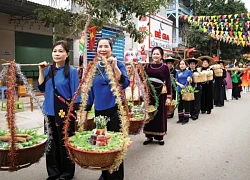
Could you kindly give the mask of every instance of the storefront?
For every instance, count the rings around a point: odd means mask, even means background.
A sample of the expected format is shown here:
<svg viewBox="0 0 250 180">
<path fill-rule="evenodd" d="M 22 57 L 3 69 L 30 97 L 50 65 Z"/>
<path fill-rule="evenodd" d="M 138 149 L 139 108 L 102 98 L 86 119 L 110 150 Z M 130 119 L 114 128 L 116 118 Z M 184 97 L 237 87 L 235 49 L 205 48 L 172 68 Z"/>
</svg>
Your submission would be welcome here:
<svg viewBox="0 0 250 180">
<path fill-rule="evenodd" d="M 137 46 L 132 48 L 133 54 L 136 54 L 136 58 L 142 61 L 144 61 L 148 62 L 151 58 L 151 51 L 153 47 L 158 46 L 164 49 L 164 58 L 165 58 L 170 54 L 172 54 L 172 45 L 173 41 L 172 37 L 173 31 L 173 22 L 165 18 L 158 15 L 152 15 L 150 16 L 141 18 L 138 22 L 138 30 L 144 32 L 142 31 L 146 31 L 150 34 L 146 36 L 145 36 L 140 45 L 138 42 Z M 125 57 L 126 55 L 130 53 L 126 53 L 125 52 Z"/>
</svg>

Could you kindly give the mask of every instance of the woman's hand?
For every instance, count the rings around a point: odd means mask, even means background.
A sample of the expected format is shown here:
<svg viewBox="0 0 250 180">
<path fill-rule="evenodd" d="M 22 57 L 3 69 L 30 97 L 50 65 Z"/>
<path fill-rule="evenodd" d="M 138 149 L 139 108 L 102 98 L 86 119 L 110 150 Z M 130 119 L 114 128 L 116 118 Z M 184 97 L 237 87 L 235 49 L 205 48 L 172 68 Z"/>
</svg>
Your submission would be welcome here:
<svg viewBox="0 0 250 180">
<path fill-rule="evenodd" d="M 171 104 L 171 99 L 169 98 L 167 98 L 165 104 L 165 106 L 167 106 Z"/>
<path fill-rule="evenodd" d="M 190 77 L 188 77 L 187 80 L 190 84 L 192 82 L 192 78 Z"/>
<path fill-rule="evenodd" d="M 49 65 L 50 64 L 45 61 L 44 61 L 40 63 L 39 64 L 39 70 L 43 72 L 45 71 L 45 70 Z"/>
<path fill-rule="evenodd" d="M 179 84 L 180 88 L 183 89 L 185 88 L 185 86 L 181 84 Z"/>
<path fill-rule="evenodd" d="M 111 61 L 111 65 L 113 69 L 118 68 L 117 63 L 117 58 L 113 57 L 111 57 L 110 56 L 109 61 Z"/>
</svg>

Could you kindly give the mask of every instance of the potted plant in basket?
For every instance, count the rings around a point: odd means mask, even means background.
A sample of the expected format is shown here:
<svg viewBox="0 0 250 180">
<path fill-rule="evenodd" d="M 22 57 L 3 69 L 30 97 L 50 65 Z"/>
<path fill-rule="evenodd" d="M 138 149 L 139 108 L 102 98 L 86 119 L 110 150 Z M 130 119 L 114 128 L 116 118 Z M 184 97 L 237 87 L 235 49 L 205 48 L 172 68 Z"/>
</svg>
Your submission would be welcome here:
<svg viewBox="0 0 250 180">
<path fill-rule="evenodd" d="M 106 133 L 106 128 L 107 124 L 110 119 L 111 118 L 109 118 L 105 116 L 99 116 L 94 118 L 94 122 L 96 123 L 96 135 L 105 135 Z"/>
</svg>

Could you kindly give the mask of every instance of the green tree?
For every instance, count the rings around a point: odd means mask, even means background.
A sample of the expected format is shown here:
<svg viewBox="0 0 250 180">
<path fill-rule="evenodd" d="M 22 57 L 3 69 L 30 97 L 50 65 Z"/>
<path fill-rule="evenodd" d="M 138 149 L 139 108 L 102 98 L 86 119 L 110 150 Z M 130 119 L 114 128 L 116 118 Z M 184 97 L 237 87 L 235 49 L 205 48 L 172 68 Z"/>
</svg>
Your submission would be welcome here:
<svg viewBox="0 0 250 180">
<path fill-rule="evenodd" d="M 217 48 L 219 47 L 221 51 L 220 58 L 225 60 L 230 59 L 228 60 L 238 59 L 240 59 L 239 58 L 243 51 L 248 51 L 246 50 L 250 48 L 243 48 L 240 46 L 228 44 L 221 42 L 217 41 L 213 39 L 207 35 L 192 27 L 191 29 L 190 27 L 189 42 L 189 46 L 196 47 L 200 50 L 204 52 L 205 55 L 211 55 L 209 56 L 216 55 L 217 53 Z M 238 0 L 194 0 L 193 7 L 192 5 L 193 14 L 196 15 L 201 16 L 224 15 L 242 13 L 246 13 L 247 11 L 244 3 Z"/>
<path fill-rule="evenodd" d="M 145 0 L 141 1 L 131 0 L 67 0 L 78 5 L 81 10 L 76 13 L 71 13 L 67 11 L 59 9 L 47 8 L 43 8 L 37 9 L 39 19 L 45 22 L 46 26 L 50 26 L 51 25 L 56 27 L 56 36 L 63 36 L 72 37 L 72 35 L 78 35 L 80 31 L 84 29 L 86 30 L 88 26 L 96 25 L 99 30 L 104 26 L 118 26 L 123 28 L 123 30 L 130 34 L 130 37 L 134 39 L 134 41 L 140 42 L 147 32 L 139 32 L 134 21 L 134 17 L 139 18 L 153 14 L 159 11 L 160 6 L 165 6 L 166 0 Z M 60 2 L 60 0 L 50 0 L 54 3 Z"/>
</svg>

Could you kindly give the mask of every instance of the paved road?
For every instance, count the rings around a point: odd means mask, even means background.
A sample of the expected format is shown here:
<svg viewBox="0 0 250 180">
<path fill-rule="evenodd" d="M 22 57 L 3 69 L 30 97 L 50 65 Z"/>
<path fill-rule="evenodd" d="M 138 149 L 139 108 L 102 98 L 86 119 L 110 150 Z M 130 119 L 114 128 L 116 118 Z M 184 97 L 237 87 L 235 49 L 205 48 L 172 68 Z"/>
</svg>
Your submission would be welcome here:
<svg viewBox="0 0 250 180">
<path fill-rule="evenodd" d="M 225 107 L 221 108 L 215 108 L 210 115 L 201 115 L 199 120 L 195 121 L 191 121 L 186 125 L 182 125 L 176 124 L 177 118 L 168 120 L 168 134 L 165 138 L 165 146 L 160 146 L 154 143 L 143 147 L 142 143 L 145 139 L 143 134 L 132 136 L 133 144 L 127 154 L 127 158 L 125 162 L 125 180 L 250 180 L 250 122 L 249 118 L 250 110 L 250 93 L 243 95 L 243 98 L 237 101 L 236 100 L 225 103 Z M 40 162 L 25 169 L 13 173 L 5 172 L 0 173 L 0 180 L 13 180 L 17 179 L 28 180 L 42 180 L 46 179 L 45 162 L 43 157 Z M 24 126 L 30 123 L 29 127 L 42 124 L 42 120 L 33 119 L 42 115 L 36 109 L 32 114 L 27 107 L 27 112 L 22 114 L 18 112 L 17 116 L 25 116 L 20 123 Z M 85 170 L 77 167 L 74 180 L 97 180 L 101 172 L 95 171 Z M 3 122 L 2 117 L 3 111 L 0 115 L 0 123 Z"/>
</svg>

